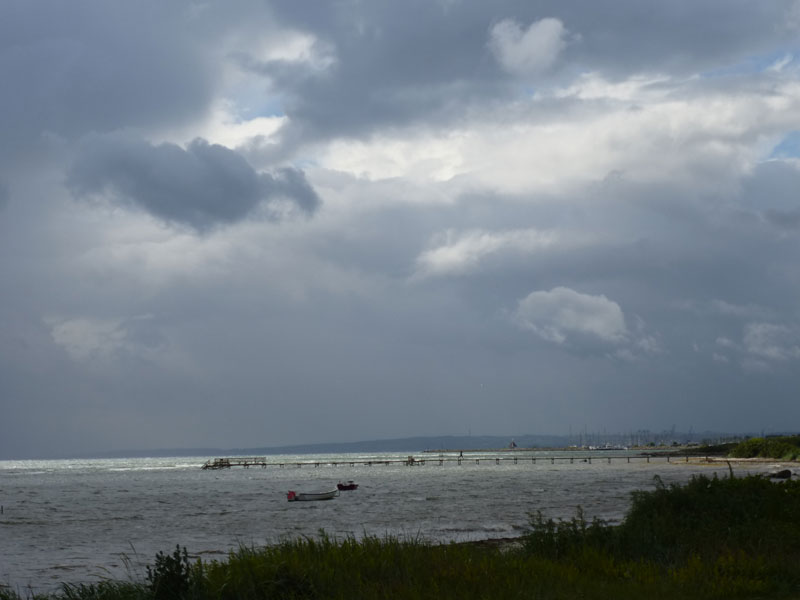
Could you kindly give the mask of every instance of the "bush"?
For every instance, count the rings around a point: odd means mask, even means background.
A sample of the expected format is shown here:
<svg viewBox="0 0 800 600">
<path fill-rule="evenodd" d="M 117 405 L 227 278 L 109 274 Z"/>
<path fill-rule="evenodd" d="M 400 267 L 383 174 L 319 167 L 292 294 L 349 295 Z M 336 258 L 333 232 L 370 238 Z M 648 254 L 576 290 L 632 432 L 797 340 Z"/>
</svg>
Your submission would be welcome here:
<svg viewBox="0 0 800 600">
<path fill-rule="evenodd" d="M 666 565 L 684 564 L 692 555 L 710 562 L 739 551 L 754 556 L 768 555 L 800 558 L 800 480 L 776 484 L 762 477 L 753 476 L 742 478 L 711 478 L 701 475 L 693 477 L 686 485 L 666 485 L 656 476 L 654 491 L 636 491 L 632 495 L 632 506 L 622 523 L 616 528 L 597 520 L 588 525 L 581 512 L 570 521 L 545 521 L 539 512 L 531 518 L 530 531 L 525 537 L 525 547 L 527 551 L 544 556 L 564 557 L 591 547 L 627 560 L 647 560 Z"/>
<path fill-rule="evenodd" d="M 595 518 L 590 524 L 585 519 L 582 508 L 578 507 L 575 519 L 554 521 L 552 519 L 544 520 L 540 510 L 532 515 L 529 522 L 529 531 L 524 538 L 524 548 L 530 553 L 549 557 L 556 560 L 566 557 L 587 545 L 594 547 L 607 547 L 611 542 L 613 530 L 606 522 Z"/>
<path fill-rule="evenodd" d="M 154 600 L 180 600 L 196 596 L 189 593 L 197 587 L 196 583 L 202 576 L 202 564 L 199 560 L 193 565 L 189 561 L 187 549 L 177 545 L 172 555 L 167 555 L 162 552 L 157 552 L 154 567 L 147 566 L 147 578 Z"/>
<path fill-rule="evenodd" d="M 742 551 L 751 554 L 761 553 L 769 548 L 771 552 L 800 552 L 800 521 L 796 518 L 800 511 L 800 480 L 776 484 L 762 477 L 753 476 L 742 478 L 712 478 L 696 475 L 685 485 L 664 486 L 659 479 L 653 492 L 638 491 L 633 493 L 632 505 L 618 532 L 620 544 L 629 554 L 670 562 L 686 560 L 693 553 L 712 559 L 731 552 Z"/>
<path fill-rule="evenodd" d="M 737 458 L 753 458 L 757 457 L 778 459 L 785 460 L 796 460 L 800 455 L 800 436 L 780 436 L 782 437 L 764 438 L 752 438 L 740 443 L 731 450 L 730 456 Z"/>
</svg>

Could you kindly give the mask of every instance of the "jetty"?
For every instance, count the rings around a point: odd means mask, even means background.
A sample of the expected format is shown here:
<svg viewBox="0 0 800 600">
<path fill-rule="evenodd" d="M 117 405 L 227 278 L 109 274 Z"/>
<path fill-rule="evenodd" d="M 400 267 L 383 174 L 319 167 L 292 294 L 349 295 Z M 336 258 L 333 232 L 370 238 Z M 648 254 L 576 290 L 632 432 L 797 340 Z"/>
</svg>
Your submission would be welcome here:
<svg viewBox="0 0 800 600">
<path fill-rule="evenodd" d="M 211 459 L 202 465 L 202 469 L 226 469 L 234 467 L 251 468 L 283 467 L 358 466 L 385 466 L 394 465 L 413 466 L 456 464 L 491 464 L 500 465 L 504 463 L 519 464 L 528 463 L 532 464 L 581 463 L 591 464 L 603 461 L 609 464 L 613 461 L 640 462 L 650 463 L 651 460 L 665 462 L 727 462 L 735 459 L 699 455 L 695 456 L 677 456 L 667 453 L 611 454 L 607 452 L 589 453 L 575 452 L 549 456 L 539 454 L 535 455 L 523 451 L 519 452 L 487 453 L 477 453 L 471 456 L 465 452 L 452 455 L 441 454 L 437 456 L 426 453 L 420 456 L 409 455 L 405 457 L 363 457 L 353 458 L 347 457 L 289 461 L 277 459 L 269 460 L 265 457 L 223 457 Z"/>
<path fill-rule="evenodd" d="M 241 467 L 248 468 L 252 466 L 260 466 L 264 468 L 268 465 L 266 457 L 229 457 L 227 458 L 217 458 L 207 461 L 202 467 L 202 469 L 219 469 L 235 467 Z"/>
</svg>

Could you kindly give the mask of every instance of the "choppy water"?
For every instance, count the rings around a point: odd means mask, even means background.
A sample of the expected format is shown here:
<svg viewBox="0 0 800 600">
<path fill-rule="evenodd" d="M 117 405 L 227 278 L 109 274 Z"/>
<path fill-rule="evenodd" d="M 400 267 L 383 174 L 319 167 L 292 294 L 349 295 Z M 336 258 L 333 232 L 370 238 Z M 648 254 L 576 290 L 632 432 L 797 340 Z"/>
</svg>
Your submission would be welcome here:
<svg viewBox="0 0 800 600">
<path fill-rule="evenodd" d="M 203 470 L 199 467 L 210 457 L 88 460 L 0 461 L 0 583 L 20 589 L 50 590 L 60 582 L 83 582 L 105 577 L 143 579 L 145 564 L 151 564 L 157 551 L 171 552 L 177 544 L 188 547 L 190 554 L 219 559 L 240 545 L 259 546 L 301 536 L 316 536 L 321 529 L 333 536 L 394 535 L 446 542 L 517 536 L 523 533 L 530 513 L 540 510 L 548 517 L 573 517 L 577 506 L 582 506 L 587 516 L 619 521 L 628 508 L 631 490 L 652 489 L 655 474 L 667 483 L 687 481 L 694 472 L 727 474 L 727 465 L 706 465 L 654 459 L 608 460 L 596 456 L 589 462 L 547 459 L 548 453 L 520 453 L 517 465 L 507 459 L 496 464 L 493 455 L 482 455 L 478 463 L 471 454 L 462 462 L 438 462 L 438 455 L 428 455 L 426 465 L 409 467 L 398 464 L 366 466 L 358 462 L 406 458 L 399 454 L 372 455 L 272 456 L 267 460 L 288 463 L 319 461 L 322 465 Z M 287 503 L 286 490 L 311 491 L 333 488 L 338 480 L 355 480 L 360 488 L 327 502 Z M 737 475 L 770 469 L 769 465 L 734 466 Z"/>
</svg>

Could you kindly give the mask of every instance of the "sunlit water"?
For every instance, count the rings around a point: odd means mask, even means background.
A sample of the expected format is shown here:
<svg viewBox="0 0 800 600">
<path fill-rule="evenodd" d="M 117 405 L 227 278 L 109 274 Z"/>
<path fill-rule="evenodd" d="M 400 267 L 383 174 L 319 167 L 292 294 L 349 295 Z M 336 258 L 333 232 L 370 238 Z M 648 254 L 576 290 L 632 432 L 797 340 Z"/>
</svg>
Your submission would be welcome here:
<svg viewBox="0 0 800 600">
<path fill-rule="evenodd" d="M 450 454 L 441 466 L 437 455 L 427 455 L 425 465 L 374 464 L 380 460 L 400 460 L 406 456 L 397 454 L 374 455 L 270 456 L 269 461 L 286 463 L 285 467 L 209 470 L 199 468 L 210 457 L 85 460 L 0 461 L 0 583 L 19 589 L 51 590 L 61 582 L 85 582 L 106 578 L 142 580 L 157 551 L 172 552 L 178 543 L 204 559 L 224 558 L 228 551 L 242 545 L 260 546 L 302 536 L 317 536 L 321 530 L 334 537 L 385 535 L 439 542 L 474 540 L 522 535 L 532 512 L 541 511 L 546 517 L 571 518 L 580 505 L 587 516 L 619 522 L 629 506 L 631 491 L 653 489 L 654 474 L 666 483 L 687 481 L 693 473 L 728 475 L 727 464 L 699 464 L 654 457 L 649 463 L 641 458 L 608 460 L 595 454 L 591 462 L 581 459 L 551 461 L 548 453 L 519 452 L 516 465 L 504 454 L 467 455 L 459 465 Z M 331 501 L 288 503 L 286 490 L 311 491 L 333 488 L 338 481 L 353 479 L 360 487 Z M 770 465 L 733 465 L 737 475 L 768 470 Z"/>
</svg>

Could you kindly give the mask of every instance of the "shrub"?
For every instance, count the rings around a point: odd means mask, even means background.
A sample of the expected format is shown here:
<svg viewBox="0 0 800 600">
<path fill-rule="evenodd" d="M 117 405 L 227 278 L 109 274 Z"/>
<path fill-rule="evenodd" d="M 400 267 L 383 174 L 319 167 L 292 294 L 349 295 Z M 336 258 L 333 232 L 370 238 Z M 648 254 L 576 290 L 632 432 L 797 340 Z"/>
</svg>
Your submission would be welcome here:
<svg viewBox="0 0 800 600">
<path fill-rule="evenodd" d="M 627 560 L 650 560 L 665 565 L 684 564 L 692 555 L 711 561 L 735 552 L 744 552 L 750 555 L 766 554 L 800 557 L 800 481 L 796 480 L 777 484 L 761 477 L 729 478 L 694 476 L 686 485 L 674 484 L 667 486 L 656 476 L 654 491 L 637 491 L 632 494 L 632 505 L 623 522 L 615 528 L 597 519 L 588 525 L 581 512 L 570 521 L 544 520 L 539 512 L 531 517 L 529 533 L 525 537 L 525 547 L 528 552 L 543 556 L 564 557 L 591 547 Z"/>
<path fill-rule="evenodd" d="M 548 557 L 557 560 L 565 557 L 587 545 L 594 547 L 604 547 L 609 545 L 613 532 L 606 522 L 595 518 L 590 524 L 585 519 L 583 511 L 579 506 L 576 517 L 571 519 L 555 521 L 551 519 L 545 520 L 542 515 L 541 510 L 530 516 L 529 530 L 524 539 L 524 548 L 530 553 Z"/>
<path fill-rule="evenodd" d="M 800 436 L 780 436 L 782 437 L 762 438 L 751 438 L 740 443 L 733 448 L 730 452 L 730 457 L 741 458 L 753 458 L 757 457 L 768 458 L 772 458 L 784 460 L 796 460 L 800 455 Z"/>
<path fill-rule="evenodd" d="M 152 596 L 155 600 L 179 600 L 191 597 L 190 592 L 194 591 L 197 586 L 195 582 L 200 580 L 202 576 L 202 564 L 199 560 L 193 565 L 189 561 L 187 549 L 177 545 L 175 550 L 171 555 L 167 555 L 162 552 L 157 553 L 153 567 L 147 566 L 147 578 Z"/>
</svg>

